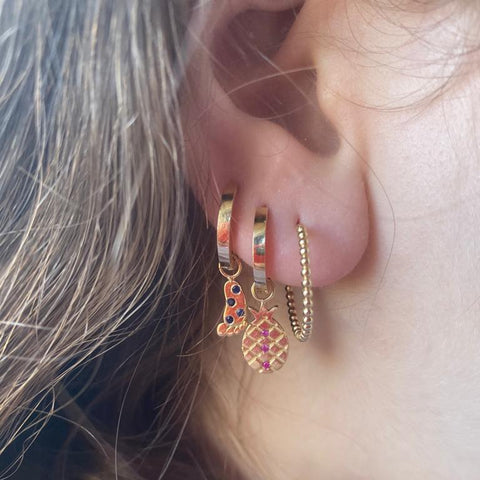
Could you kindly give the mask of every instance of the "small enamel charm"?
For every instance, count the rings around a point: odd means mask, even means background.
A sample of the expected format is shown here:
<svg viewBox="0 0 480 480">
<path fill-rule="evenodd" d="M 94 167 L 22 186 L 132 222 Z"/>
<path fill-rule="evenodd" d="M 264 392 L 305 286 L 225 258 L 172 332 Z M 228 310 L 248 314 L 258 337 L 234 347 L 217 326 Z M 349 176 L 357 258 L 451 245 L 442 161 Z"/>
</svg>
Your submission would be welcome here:
<svg viewBox="0 0 480 480">
<path fill-rule="evenodd" d="M 277 307 L 267 309 L 262 302 L 259 311 L 249 308 L 255 319 L 249 324 L 243 336 L 242 347 L 244 358 L 251 367 L 260 373 L 271 373 L 282 368 L 287 359 L 288 353 L 288 339 L 284 330 L 280 324 L 273 317 L 273 313 Z"/>
<path fill-rule="evenodd" d="M 247 327 L 246 318 L 246 300 L 240 284 L 230 277 L 227 281 L 224 286 L 225 306 L 223 316 L 223 320 L 217 327 L 217 334 L 220 336 L 231 336 L 241 332 Z"/>
</svg>

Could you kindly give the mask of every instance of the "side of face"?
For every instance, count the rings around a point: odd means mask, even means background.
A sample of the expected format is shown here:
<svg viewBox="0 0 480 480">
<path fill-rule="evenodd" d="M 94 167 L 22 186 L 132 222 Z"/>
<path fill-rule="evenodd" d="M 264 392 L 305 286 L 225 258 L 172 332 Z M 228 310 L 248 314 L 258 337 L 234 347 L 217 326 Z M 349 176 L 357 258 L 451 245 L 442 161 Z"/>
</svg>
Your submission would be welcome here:
<svg viewBox="0 0 480 480">
<path fill-rule="evenodd" d="M 316 287 L 314 337 L 306 344 L 291 342 L 288 365 L 274 375 L 245 377 L 245 368 L 238 344 L 226 342 L 205 355 L 229 364 L 228 372 L 218 366 L 211 380 L 223 394 L 217 401 L 225 406 L 225 428 L 215 432 L 219 447 L 227 457 L 235 458 L 243 448 L 251 459 L 242 463 L 247 478 L 301 479 L 400 479 L 477 478 L 480 470 L 479 358 L 478 251 L 479 202 L 478 91 L 480 77 L 474 7 L 452 2 L 391 4 L 387 2 L 308 0 L 301 4 L 233 1 L 215 3 L 195 25 L 189 80 L 191 87 L 183 106 L 192 186 L 214 225 L 220 194 L 230 181 L 238 185 L 234 248 L 245 263 L 250 263 L 252 213 L 259 204 L 267 204 L 271 211 L 269 275 L 279 284 L 300 282 L 294 225 L 300 218 L 311 232 L 312 270 Z M 226 447 L 224 440 L 234 434 L 242 448 Z M 282 307 L 276 316 L 287 329 L 288 316 Z M 247 38 L 239 52 L 231 46 Z"/>
</svg>

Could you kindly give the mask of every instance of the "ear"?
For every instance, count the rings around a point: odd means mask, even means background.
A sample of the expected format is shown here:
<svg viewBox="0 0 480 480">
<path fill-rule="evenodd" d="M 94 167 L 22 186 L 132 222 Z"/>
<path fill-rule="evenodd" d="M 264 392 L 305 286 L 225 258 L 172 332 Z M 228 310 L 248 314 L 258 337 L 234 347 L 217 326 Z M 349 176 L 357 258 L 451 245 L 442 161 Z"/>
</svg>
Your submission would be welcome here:
<svg viewBox="0 0 480 480">
<path fill-rule="evenodd" d="M 188 72 L 188 85 L 184 99 L 183 115 L 187 146 L 189 181 L 201 202 L 210 222 L 215 226 L 222 191 L 231 183 L 237 185 L 232 227 L 233 249 L 246 263 L 252 264 L 252 235 L 255 209 L 265 204 L 269 209 L 267 240 L 267 273 L 274 281 L 297 286 L 301 283 L 296 225 L 299 221 L 306 226 L 309 236 L 312 277 L 315 286 L 327 285 L 348 274 L 360 260 L 368 242 L 369 220 L 361 156 L 349 144 L 356 137 L 356 123 L 341 100 L 323 95 L 321 89 L 323 79 L 315 60 L 319 44 L 312 28 L 318 28 L 308 4 L 294 8 L 285 1 L 275 2 L 261 0 L 260 6 L 254 10 L 250 0 L 247 5 L 234 1 L 222 3 L 223 8 L 214 13 L 203 12 L 203 22 L 196 18 L 190 29 L 192 44 L 196 47 Z M 275 11 L 274 5 L 280 4 L 287 9 Z M 335 63 L 327 66 L 335 71 Z"/>
</svg>

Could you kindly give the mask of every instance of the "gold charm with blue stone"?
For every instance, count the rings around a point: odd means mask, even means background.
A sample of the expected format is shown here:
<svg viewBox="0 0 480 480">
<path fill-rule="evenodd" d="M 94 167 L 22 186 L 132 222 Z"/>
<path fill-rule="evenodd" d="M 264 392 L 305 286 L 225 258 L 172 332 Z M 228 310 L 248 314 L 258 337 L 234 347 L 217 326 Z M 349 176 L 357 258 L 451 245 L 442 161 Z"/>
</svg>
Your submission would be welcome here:
<svg viewBox="0 0 480 480">
<path fill-rule="evenodd" d="M 244 293 L 239 283 L 235 281 L 232 277 L 228 277 L 224 287 L 225 305 L 222 322 L 217 327 L 217 334 L 220 336 L 230 336 L 241 332 L 247 327 L 246 318 L 246 301 Z"/>
</svg>

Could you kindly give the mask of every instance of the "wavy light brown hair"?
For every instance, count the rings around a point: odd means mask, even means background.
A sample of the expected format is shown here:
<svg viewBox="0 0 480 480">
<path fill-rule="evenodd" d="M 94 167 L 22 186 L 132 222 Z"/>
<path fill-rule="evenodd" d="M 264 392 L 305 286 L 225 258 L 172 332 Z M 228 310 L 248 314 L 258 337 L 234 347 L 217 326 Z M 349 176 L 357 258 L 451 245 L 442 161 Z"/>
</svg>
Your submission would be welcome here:
<svg viewBox="0 0 480 480">
<path fill-rule="evenodd" d="M 184 62 L 183 38 L 189 11 L 188 0 L 6 0 L 0 3 L 0 296 L 1 372 L 0 395 L 1 478 L 148 478 L 150 464 L 156 478 L 200 478 L 200 465 L 191 459 L 189 438 L 180 441 L 201 375 L 199 361 L 192 362 L 189 347 L 203 335 L 200 322 L 212 264 L 207 226 L 185 183 L 182 133 L 177 98 Z"/>
<path fill-rule="evenodd" d="M 201 390 L 210 388 L 204 380 L 199 344 L 207 335 L 203 320 L 208 307 L 206 299 L 215 268 L 213 235 L 185 180 L 185 145 L 180 118 L 179 96 L 186 63 L 185 33 L 194 0 L 0 0 L 0 376 L 0 478 L 94 480 L 165 478 L 188 480 L 236 478 L 237 473 L 213 458 L 205 437 L 212 437 L 222 415 L 222 401 L 198 415 L 199 424 L 190 423 L 191 413 L 204 397 L 215 402 L 215 395 L 200 397 Z M 257 50 L 258 45 L 237 46 L 241 58 L 252 59 L 241 50 Z M 241 444 L 232 428 L 229 438 L 239 451 Z M 212 431 L 201 431 L 202 420 Z"/>
</svg>

